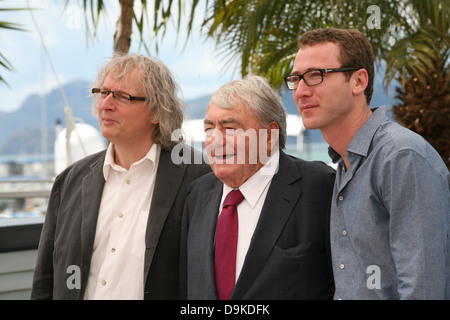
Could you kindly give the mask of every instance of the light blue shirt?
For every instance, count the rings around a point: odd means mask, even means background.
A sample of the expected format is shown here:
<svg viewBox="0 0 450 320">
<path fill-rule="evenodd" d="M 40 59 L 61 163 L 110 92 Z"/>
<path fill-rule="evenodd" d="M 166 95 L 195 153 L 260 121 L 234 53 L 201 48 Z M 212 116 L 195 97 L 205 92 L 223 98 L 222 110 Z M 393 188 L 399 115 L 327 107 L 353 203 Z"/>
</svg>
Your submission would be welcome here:
<svg viewBox="0 0 450 320">
<path fill-rule="evenodd" d="M 349 170 L 345 171 L 342 158 L 330 147 L 329 153 L 334 162 L 338 164 L 331 208 L 331 224 L 330 228 L 333 269 L 336 288 L 335 299 L 450 299 L 450 249 L 449 230 L 450 208 L 450 174 L 438 153 L 420 136 L 387 119 L 385 107 L 381 107 L 376 110 L 357 133 L 347 149 L 347 159 L 350 164 Z"/>
</svg>

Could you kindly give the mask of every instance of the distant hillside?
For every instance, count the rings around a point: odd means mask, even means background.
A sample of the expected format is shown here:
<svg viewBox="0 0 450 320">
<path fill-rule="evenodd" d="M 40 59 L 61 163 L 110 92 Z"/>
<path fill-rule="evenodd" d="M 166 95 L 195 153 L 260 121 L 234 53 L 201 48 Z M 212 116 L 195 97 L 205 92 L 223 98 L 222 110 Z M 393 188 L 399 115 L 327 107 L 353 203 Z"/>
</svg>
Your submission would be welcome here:
<svg viewBox="0 0 450 320">
<path fill-rule="evenodd" d="M 59 89 L 55 88 L 44 97 L 34 94 L 28 97 L 17 111 L 6 113 L 0 111 L 0 156 L 15 155 L 42 155 L 43 113 L 43 107 L 44 101 L 46 106 L 46 117 L 47 143 L 48 153 L 53 154 L 55 135 L 55 126 L 57 119 L 62 122 L 63 127 L 67 126 L 64 113 L 65 105 Z M 74 81 L 64 86 L 63 89 L 69 102 L 74 118 L 82 118 L 84 122 L 99 128 L 97 118 L 91 113 L 92 101 L 89 91 L 90 83 L 86 81 Z M 186 119 L 203 119 L 206 113 L 206 109 L 212 94 L 190 100 L 185 102 L 185 108 Z M 374 94 L 371 105 L 372 107 L 386 105 L 390 108 L 394 102 L 393 96 L 395 84 L 389 88 L 389 97 L 384 91 L 380 79 L 376 79 L 374 87 Z M 290 91 L 285 91 L 282 95 L 282 100 L 289 114 L 299 114 Z M 312 130 L 307 132 L 306 138 L 312 142 L 324 141 L 319 130 Z"/>
<path fill-rule="evenodd" d="M 66 123 L 64 110 L 66 106 L 59 89 L 54 89 L 44 97 L 34 94 L 28 97 L 17 111 L 5 113 L 0 111 L 0 126 L 2 134 L 0 136 L 0 155 L 30 155 L 41 154 L 41 139 L 43 130 L 44 109 L 46 109 L 45 126 L 47 131 L 49 152 L 53 153 L 53 144 L 55 137 L 55 125 L 57 120 L 61 121 L 64 127 Z M 64 86 L 63 89 L 70 105 L 74 117 L 83 119 L 87 123 L 98 127 L 97 119 L 91 114 L 91 99 L 88 92 L 89 83 L 84 81 L 75 81 Z"/>
</svg>

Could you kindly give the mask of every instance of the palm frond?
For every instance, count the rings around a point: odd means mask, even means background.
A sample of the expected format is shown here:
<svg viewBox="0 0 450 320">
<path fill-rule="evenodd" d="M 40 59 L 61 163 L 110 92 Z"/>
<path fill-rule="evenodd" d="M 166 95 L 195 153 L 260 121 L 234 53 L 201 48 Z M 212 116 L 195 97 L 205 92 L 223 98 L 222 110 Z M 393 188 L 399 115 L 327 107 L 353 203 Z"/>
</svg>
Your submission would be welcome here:
<svg viewBox="0 0 450 320">
<path fill-rule="evenodd" d="M 0 21 L 0 29 L 12 30 L 17 31 L 25 31 L 27 30 L 23 28 L 21 24 L 12 22 Z M 9 71 L 13 71 L 13 67 L 12 65 L 4 55 L 0 52 L 0 66 L 5 69 Z M 26 10 L 30 10 L 27 8 L 0 8 L 0 12 L 21 11 Z M 7 82 L 4 77 L 0 75 L 0 83 L 2 83 L 8 86 L 9 86 Z M 0 0 L 0 1 L 4 1 L 5 0 Z"/>
<path fill-rule="evenodd" d="M 386 59 L 387 65 L 384 82 L 387 87 L 392 80 L 397 79 L 404 85 L 408 78 L 416 78 L 421 83 L 426 84 L 432 81 L 433 76 L 430 77 L 430 72 L 436 72 L 448 74 L 448 57 L 450 53 L 450 48 L 448 40 L 448 35 L 442 35 L 442 30 L 437 26 L 427 24 L 427 25 L 420 28 L 415 32 L 406 36 L 395 43 L 392 47 Z"/>
<path fill-rule="evenodd" d="M 208 29 L 207 36 L 215 38 L 220 52 L 225 52 L 240 60 L 240 72 L 243 76 L 251 72 L 274 79 L 274 70 L 286 70 L 289 63 L 282 60 L 287 56 L 291 58 L 291 66 L 295 56 L 297 39 L 304 32 L 308 30 L 326 27 L 356 28 L 365 32 L 373 46 L 376 56 L 380 59 L 386 55 L 386 44 L 392 36 L 392 28 L 369 29 L 366 24 L 369 1 L 293 1 L 281 0 L 277 1 L 265 0 L 231 0 L 229 1 L 214 1 L 204 22 L 204 27 Z M 381 7 L 381 19 L 387 26 L 396 25 L 403 17 L 397 12 L 398 8 L 390 1 L 382 0 L 378 2 Z M 283 83 L 282 78 L 274 82 L 274 86 L 279 86 Z M 276 64 L 281 64 L 280 68 Z"/>
</svg>

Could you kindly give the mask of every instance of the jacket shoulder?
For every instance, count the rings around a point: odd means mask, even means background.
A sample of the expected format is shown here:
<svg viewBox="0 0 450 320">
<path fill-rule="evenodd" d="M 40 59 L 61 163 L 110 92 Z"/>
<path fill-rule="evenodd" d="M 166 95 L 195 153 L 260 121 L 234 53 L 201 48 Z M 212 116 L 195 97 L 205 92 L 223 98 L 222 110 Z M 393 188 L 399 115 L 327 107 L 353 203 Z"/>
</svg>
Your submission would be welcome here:
<svg viewBox="0 0 450 320">
<path fill-rule="evenodd" d="M 104 150 L 85 157 L 77 161 L 70 165 L 57 175 L 55 182 L 66 179 L 68 177 L 75 175 L 79 176 L 91 171 L 93 166 L 98 165 L 102 165 L 106 155 L 106 150 Z"/>
<path fill-rule="evenodd" d="M 204 191 L 211 190 L 215 183 L 217 183 L 219 180 L 211 170 L 209 167 L 209 171 L 191 183 L 189 187 L 189 192 L 196 191 L 202 192 Z"/>
<path fill-rule="evenodd" d="M 203 153 L 187 144 L 183 142 L 168 151 L 162 151 L 167 153 L 165 158 L 170 157 L 171 164 L 177 167 L 181 166 L 185 169 L 185 173 L 188 179 L 193 180 L 211 171 L 211 167 L 204 161 L 203 157 Z"/>
<path fill-rule="evenodd" d="M 311 172 L 317 174 L 319 174 L 335 176 L 335 169 L 328 165 L 322 161 L 310 161 L 306 160 L 290 155 L 286 155 L 295 165 L 302 173 L 306 174 Z"/>
</svg>

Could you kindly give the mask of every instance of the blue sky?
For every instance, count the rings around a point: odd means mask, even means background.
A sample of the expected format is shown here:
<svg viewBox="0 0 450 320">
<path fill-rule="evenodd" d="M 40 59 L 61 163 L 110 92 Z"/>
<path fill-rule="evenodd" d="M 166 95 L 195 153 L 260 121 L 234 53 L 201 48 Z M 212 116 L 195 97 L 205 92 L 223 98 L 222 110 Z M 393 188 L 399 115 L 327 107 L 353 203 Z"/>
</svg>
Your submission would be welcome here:
<svg viewBox="0 0 450 320">
<path fill-rule="evenodd" d="M 62 0 L 30 0 L 30 6 L 40 10 L 33 11 L 59 79 L 62 85 L 75 80 L 93 81 L 104 58 L 110 57 L 113 52 L 113 37 L 119 9 L 117 0 L 106 1 L 107 15 L 100 20 L 97 37 L 92 41 L 87 40 L 84 16 L 77 5 L 80 1 L 72 0 L 65 11 Z M 10 87 L 0 84 L 0 111 L 6 112 L 17 110 L 29 94 L 45 93 L 57 87 L 57 81 L 42 47 L 40 38 L 29 12 L 1 12 L 0 20 L 21 23 L 27 32 L 0 30 L 0 51 L 14 67 L 13 73 L 1 68 L 0 73 L 6 80 Z M 224 71 L 224 64 L 212 38 L 208 40 L 199 33 L 199 20 L 203 15 L 204 5 L 200 4 L 198 8 L 197 23 L 188 43 L 185 47 L 185 34 L 177 35 L 174 27 L 169 28 L 164 39 L 159 39 L 159 50 L 157 55 L 150 41 L 151 54 L 163 61 L 173 72 L 182 90 L 184 99 L 188 100 L 212 93 L 223 84 L 239 77 L 239 72 L 230 68 Z M 1 7 L 27 7 L 27 0 L 7 0 L 0 3 Z M 129 53 L 146 53 L 144 49 L 139 47 L 139 40 L 137 32 L 132 35 L 132 46 Z"/>
</svg>

